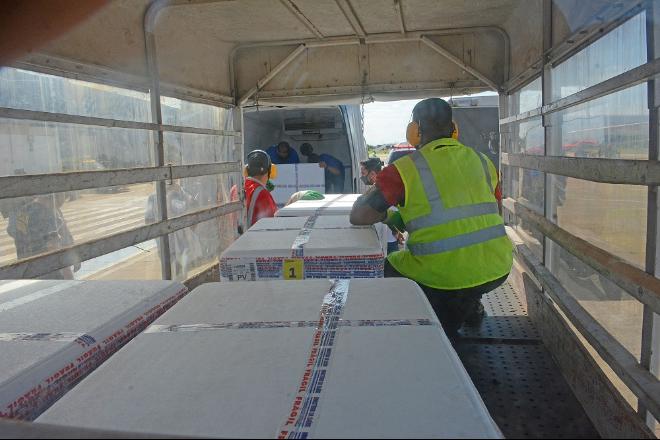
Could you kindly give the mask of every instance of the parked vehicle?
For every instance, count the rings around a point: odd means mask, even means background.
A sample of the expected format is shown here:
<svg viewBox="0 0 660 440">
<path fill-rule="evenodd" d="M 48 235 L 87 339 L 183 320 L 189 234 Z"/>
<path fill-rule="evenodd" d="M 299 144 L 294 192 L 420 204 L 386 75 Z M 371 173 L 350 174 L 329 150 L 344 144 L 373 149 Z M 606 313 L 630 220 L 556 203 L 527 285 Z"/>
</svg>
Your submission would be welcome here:
<svg viewBox="0 0 660 440">
<path fill-rule="evenodd" d="M 244 160 L 252 149 L 266 149 L 283 141 L 288 142 L 297 153 L 302 164 L 307 162 L 300 153 L 300 146 L 304 143 L 311 143 L 315 154 L 329 154 L 340 160 L 345 168 L 344 192 L 349 193 L 361 192 L 360 171 L 359 163 L 366 158 L 367 152 L 363 131 L 359 105 L 343 105 L 339 106 L 310 107 L 282 106 L 273 107 L 263 106 L 247 109 L 244 113 L 245 141 Z"/>
<path fill-rule="evenodd" d="M 398 159 L 412 153 L 412 152 L 416 151 L 415 147 L 407 143 L 401 143 L 394 146 L 390 151 L 387 159 L 386 164 L 391 164 Z"/>
</svg>

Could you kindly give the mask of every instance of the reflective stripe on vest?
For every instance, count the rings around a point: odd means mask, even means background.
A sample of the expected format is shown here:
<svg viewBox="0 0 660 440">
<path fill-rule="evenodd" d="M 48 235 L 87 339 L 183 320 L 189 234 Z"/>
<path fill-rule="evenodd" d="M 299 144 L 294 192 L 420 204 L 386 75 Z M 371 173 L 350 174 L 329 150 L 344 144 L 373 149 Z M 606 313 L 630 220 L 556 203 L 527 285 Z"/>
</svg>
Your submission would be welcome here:
<svg viewBox="0 0 660 440">
<path fill-rule="evenodd" d="M 247 216 L 247 220 L 246 225 L 247 223 L 248 227 L 252 226 L 252 220 L 254 213 L 256 202 L 260 193 L 264 188 L 263 186 L 259 186 L 253 191 L 248 210 Z"/>
<path fill-rule="evenodd" d="M 413 219 L 406 223 L 407 230 L 411 233 L 421 229 L 444 224 L 460 219 L 490 214 L 499 214 L 498 204 L 493 202 L 475 204 L 452 208 L 445 208 L 437 188 L 436 182 L 426 158 L 421 152 L 417 151 L 411 154 L 411 158 L 419 174 L 426 196 L 431 208 L 431 212 L 427 215 Z M 474 151 L 480 158 L 491 193 L 493 192 L 491 178 L 487 163 L 484 157 L 479 153 Z"/>
<path fill-rule="evenodd" d="M 413 255 L 418 256 L 437 254 L 454 250 L 477 244 L 507 235 L 503 224 L 499 224 L 483 229 L 431 242 L 421 243 L 417 243 L 407 244 L 408 248 Z"/>
<path fill-rule="evenodd" d="M 488 165 L 486 159 L 483 154 L 475 150 L 473 150 L 478 156 L 482 164 L 482 165 L 491 194 L 492 193 L 494 193 L 494 189 L 492 185 L 491 176 Z"/>
</svg>

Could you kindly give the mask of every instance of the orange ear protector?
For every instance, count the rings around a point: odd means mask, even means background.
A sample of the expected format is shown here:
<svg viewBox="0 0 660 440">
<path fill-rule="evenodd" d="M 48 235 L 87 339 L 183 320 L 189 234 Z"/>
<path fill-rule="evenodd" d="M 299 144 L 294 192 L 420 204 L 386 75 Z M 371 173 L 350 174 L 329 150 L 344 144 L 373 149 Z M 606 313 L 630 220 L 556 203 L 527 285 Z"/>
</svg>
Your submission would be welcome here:
<svg viewBox="0 0 660 440">
<path fill-rule="evenodd" d="M 419 125 L 416 121 L 412 121 L 407 125 L 406 132 L 406 139 L 408 143 L 416 147 L 421 143 L 421 134 Z"/>
<path fill-rule="evenodd" d="M 421 131 L 419 123 L 416 121 L 412 121 L 407 125 L 406 132 L 406 138 L 409 143 L 414 146 L 418 146 L 421 142 Z M 452 121 L 453 129 L 451 137 L 456 140 L 458 140 L 459 131 L 457 123 L 454 121 Z"/>
<path fill-rule="evenodd" d="M 276 179 L 278 174 L 278 170 L 276 166 L 276 165 L 271 163 L 270 169 L 269 172 L 269 179 Z M 248 177 L 247 166 L 246 164 L 243 169 L 243 175 L 244 177 Z"/>
</svg>

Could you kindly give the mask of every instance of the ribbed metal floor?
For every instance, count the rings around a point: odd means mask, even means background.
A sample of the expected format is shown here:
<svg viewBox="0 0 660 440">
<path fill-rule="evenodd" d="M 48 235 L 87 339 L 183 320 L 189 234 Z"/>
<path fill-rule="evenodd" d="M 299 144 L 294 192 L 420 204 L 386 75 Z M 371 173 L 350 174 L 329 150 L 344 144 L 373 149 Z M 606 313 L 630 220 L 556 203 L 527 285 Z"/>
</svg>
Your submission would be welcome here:
<svg viewBox="0 0 660 440">
<path fill-rule="evenodd" d="M 487 315 L 479 327 L 473 328 L 464 327 L 461 331 L 463 337 L 456 343 L 456 349 L 492 416 L 506 438 L 599 438 L 598 434 L 563 378 L 550 354 L 542 344 L 539 334 L 528 315 L 525 300 L 507 283 L 485 296 L 482 301 Z"/>
</svg>

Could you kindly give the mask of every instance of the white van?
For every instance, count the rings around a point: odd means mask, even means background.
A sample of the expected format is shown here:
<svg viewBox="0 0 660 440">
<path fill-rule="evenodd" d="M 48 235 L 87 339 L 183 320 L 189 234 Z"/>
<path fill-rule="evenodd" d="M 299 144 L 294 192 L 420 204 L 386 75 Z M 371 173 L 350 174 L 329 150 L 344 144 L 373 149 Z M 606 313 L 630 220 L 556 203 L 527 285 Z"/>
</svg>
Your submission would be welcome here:
<svg viewBox="0 0 660 440">
<path fill-rule="evenodd" d="M 338 105 L 318 107 L 267 107 L 261 106 L 244 109 L 244 161 L 248 153 L 256 149 L 266 150 L 271 146 L 286 141 L 298 154 L 301 163 L 307 163 L 306 158 L 300 154 L 300 147 L 304 142 L 312 145 L 314 153 L 332 155 L 343 163 L 345 172 L 344 193 L 362 193 L 365 187 L 360 180 L 360 162 L 367 158 L 367 149 L 363 134 L 361 110 L 359 105 Z"/>
</svg>

